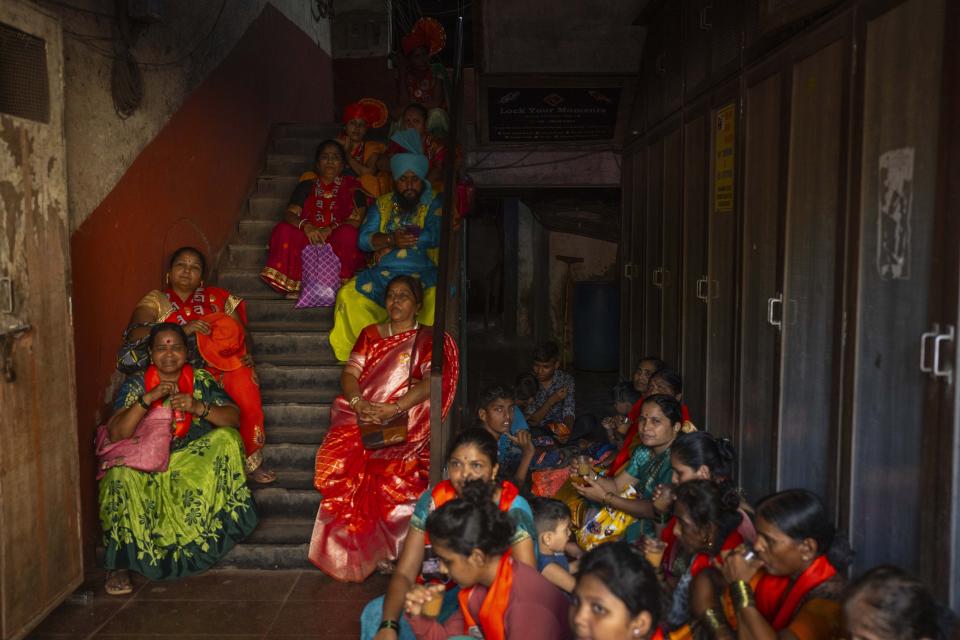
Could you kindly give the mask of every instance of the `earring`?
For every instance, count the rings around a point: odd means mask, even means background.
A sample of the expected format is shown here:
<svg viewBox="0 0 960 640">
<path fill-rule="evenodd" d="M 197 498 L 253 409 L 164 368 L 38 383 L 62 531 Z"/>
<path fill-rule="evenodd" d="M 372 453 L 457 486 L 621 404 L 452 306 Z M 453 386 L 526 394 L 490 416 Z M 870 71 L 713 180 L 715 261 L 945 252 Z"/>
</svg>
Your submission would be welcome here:
<svg viewBox="0 0 960 640">
<path fill-rule="evenodd" d="M 202 289 L 205 285 L 205 284 L 202 278 L 201 281 L 200 286 Z"/>
<path fill-rule="evenodd" d="M 169 286 L 170 281 L 169 274 L 168 272 L 165 277 L 166 284 Z"/>
<path fill-rule="evenodd" d="M 633 636 L 637 638 L 641 637 L 641 633 L 640 629 L 635 628 L 634 630 L 633 628 Z"/>
</svg>

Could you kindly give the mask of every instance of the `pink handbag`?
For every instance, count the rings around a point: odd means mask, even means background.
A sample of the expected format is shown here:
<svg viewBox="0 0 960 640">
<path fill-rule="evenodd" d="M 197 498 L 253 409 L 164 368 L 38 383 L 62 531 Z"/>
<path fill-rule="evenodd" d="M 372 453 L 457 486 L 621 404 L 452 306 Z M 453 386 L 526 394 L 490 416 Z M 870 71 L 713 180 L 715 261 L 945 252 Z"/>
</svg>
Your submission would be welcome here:
<svg viewBox="0 0 960 640">
<path fill-rule="evenodd" d="M 302 267 L 301 288 L 296 308 L 333 307 L 340 284 L 340 273 L 341 263 L 330 244 L 308 244 L 301 252 Z"/>
<path fill-rule="evenodd" d="M 106 423 L 98 427 L 95 438 L 95 449 L 98 462 L 96 479 L 99 480 L 105 475 L 107 470 L 115 466 L 125 466 L 144 472 L 165 472 L 169 464 L 170 446 L 172 439 L 173 411 L 171 407 L 154 407 L 147 413 L 137 426 L 132 437 L 111 443 Z"/>
</svg>

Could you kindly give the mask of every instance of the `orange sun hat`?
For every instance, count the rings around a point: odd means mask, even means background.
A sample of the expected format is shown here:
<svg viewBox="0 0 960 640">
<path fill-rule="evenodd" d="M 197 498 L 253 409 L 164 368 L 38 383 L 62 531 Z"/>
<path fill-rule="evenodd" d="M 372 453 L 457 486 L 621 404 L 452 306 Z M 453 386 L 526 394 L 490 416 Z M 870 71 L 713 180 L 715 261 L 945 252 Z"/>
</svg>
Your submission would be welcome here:
<svg viewBox="0 0 960 640">
<path fill-rule="evenodd" d="M 214 367 L 223 371 L 232 371 L 244 366 L 240 357 L 246 354 L 244 327 L 233 318 L 223 313 L 213 313 L 203 316 L 202 320 L 210 325 L 211 330 L 209 335 L 196 332 L 198 350 L 205 361 Z"/>
<path fill-rule="evenodd" d="M 356 102 L 350 104 L 344 109 L 343 122 L 345 124 L 354 119 L 361 119 L 367 122 L 368 127 L 375 129 L 381 127 L 386 124 L 388 117 L 388 110 L 385 104 L 380 100 L 373 98 L 364 98 Z"/>
<path fill-rule="evenodd" d="M 425 17 L 418 20 L 414 25 L 410 33 L 402 39 L 401 44 L 405 55 L 409 55 L 415 49 L 421 47 L 427 48 L 430 55 L 436 55 L 446 46 L 446 33 L 440 22 L 433 18 Z"/>
</svg>

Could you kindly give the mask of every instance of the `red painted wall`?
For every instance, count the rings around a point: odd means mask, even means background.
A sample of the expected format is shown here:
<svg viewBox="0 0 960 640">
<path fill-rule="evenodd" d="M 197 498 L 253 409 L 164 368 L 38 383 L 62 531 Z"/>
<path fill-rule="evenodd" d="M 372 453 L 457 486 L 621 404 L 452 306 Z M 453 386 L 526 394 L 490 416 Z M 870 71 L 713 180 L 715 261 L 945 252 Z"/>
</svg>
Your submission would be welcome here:
<svg viewBox="0 0 960 640">
<path fill-rule="evenodd" d="M 99 538 L 93 435 L 105 399 L 104 394 L 115 366 L 115 353 L 135 303 L 148 291 L 161 285 L 165 261 L 174 247 L 188 244 L 203 248 L 212 259 L 230 238 L 249 189 L 262 167 L 264 150 L 273 124 L 283 122 L 321 123 L 333 120 L 332 59 L 295 25 L 269 3 L 224 60 L 186 99 L 181 107 L 141 153 L 108 196 L 71 237 L 81 478 L 86 479 L 81 489 L 85 548 L 89 558 Z"/>
</svg>

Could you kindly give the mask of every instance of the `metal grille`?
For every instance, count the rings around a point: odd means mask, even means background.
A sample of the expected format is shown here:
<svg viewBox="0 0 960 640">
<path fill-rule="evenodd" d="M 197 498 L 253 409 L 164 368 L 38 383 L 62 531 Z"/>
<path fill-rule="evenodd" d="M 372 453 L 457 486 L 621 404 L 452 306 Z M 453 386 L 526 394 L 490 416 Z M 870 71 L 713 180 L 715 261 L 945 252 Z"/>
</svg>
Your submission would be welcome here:
<svg viewBox="0 0 960 640">
<path fill-rule="evenodd" d="M 50 102 L 45 41 L 0 22 L 0 112 L 35 121 L 48 123 L 50 115 Z"/>
</svg>

